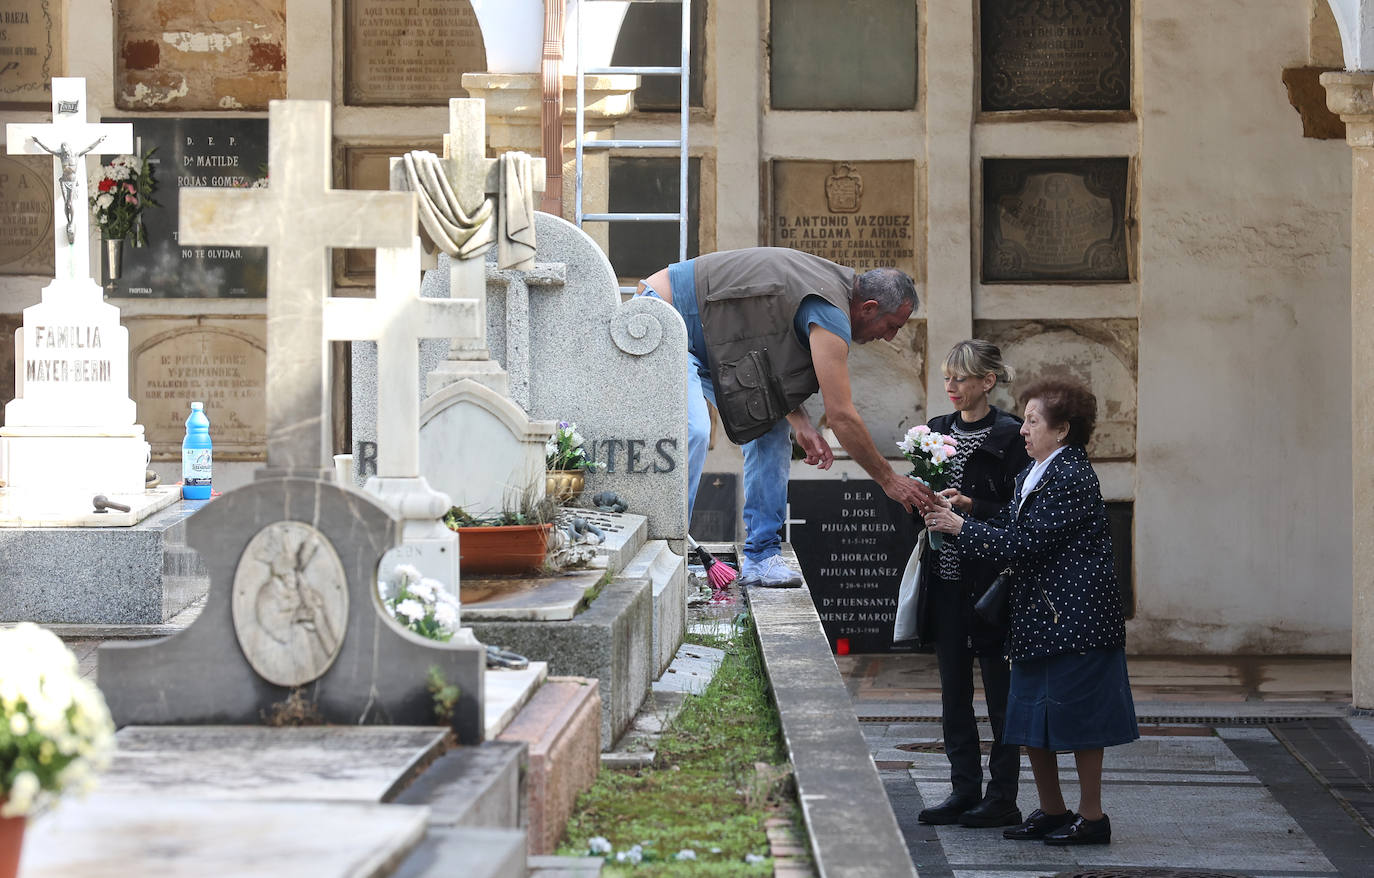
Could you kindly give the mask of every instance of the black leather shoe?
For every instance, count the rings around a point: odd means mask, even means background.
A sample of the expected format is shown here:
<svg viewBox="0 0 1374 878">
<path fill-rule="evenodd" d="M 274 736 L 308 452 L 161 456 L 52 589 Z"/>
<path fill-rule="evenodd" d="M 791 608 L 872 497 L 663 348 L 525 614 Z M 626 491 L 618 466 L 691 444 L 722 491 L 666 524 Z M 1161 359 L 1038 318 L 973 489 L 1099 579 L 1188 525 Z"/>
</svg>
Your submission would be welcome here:
<svg viewBox="0 0 1374 878">
<path fill-rule="evenodd" d="M 1021 825 L 1003 830 L 1003 838 L 1013 840 L 1041 840 L 1051 833 L 1071 824 L 1077 816 L 1071 811 L 1053 815 L 1047 813 L 1040 809 L 1035 809 Z"/>
<path fill-rule="evenodd" d="M 1111 840 L 1111 828 L 1108 816 L 1104 814 L 1100 820 L 1088 821 L 1080 815 L 1070 824 L 1052 832 L 1044 837 L 1044 844 L 1060 846 L 1100 844 L 1109 844 Z"/>
<path fill-rule="evenodd" d="M 956 794 L 952 794 L 937 806 L 924 809 L 918 813 L 918 823 L 933 825 L 948 825 L 958 823 L 961 816 L 979 803 L 977 799 Z"/>
<path fill-rule="evenodd" d="M 976 806 L 960 815 L 958 822 L 965 827 L 981 828 L 1011 826 L 1022 823 L 1022 815 L 1015 802 L 1002 799 L 985 799 Z"/>
</svg>

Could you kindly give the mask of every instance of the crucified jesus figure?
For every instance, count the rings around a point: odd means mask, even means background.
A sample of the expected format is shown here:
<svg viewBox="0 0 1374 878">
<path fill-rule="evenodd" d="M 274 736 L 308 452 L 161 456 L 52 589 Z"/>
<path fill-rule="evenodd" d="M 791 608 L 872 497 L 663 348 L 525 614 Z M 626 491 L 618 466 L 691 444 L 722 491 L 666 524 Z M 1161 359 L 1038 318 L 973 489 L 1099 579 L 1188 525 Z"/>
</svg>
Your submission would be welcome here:
<svg viewBox="0 0 1374 878">
<path fill-rule="evenodd" d="M 62 194 L 67 222 L 66 235 L 69 244 L 74 243 L 75 237 L 73 228 L 74 212 L 72 201 L 76 186 L 79 169 L 78 160 L 93 150 L 104 140 L 106 136 L 102 136 L 78 153 L 73 153 L 68 143 L 62 142 L 57 150 L 48 147 L 35 137 L 31 138 L 36 145 L 46 152 L 59 158 L 61 165 L 61 173 L 58 180 Z"/>
</svg>

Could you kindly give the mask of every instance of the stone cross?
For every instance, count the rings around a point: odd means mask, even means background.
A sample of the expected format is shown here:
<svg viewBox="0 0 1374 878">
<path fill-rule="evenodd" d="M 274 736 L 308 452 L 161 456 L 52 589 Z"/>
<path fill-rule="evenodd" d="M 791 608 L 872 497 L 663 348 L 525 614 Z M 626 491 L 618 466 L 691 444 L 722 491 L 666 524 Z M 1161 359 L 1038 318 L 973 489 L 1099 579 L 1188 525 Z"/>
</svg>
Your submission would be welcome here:
<svg viewBox="0 0 1374 878">
<path fill-rule="evenodd" d="M 422 338 L 473 338 L 485 335 L 485 320 L 475 299 L 421 298 L 418 294 L 421 273 L 419 239 L 414 238 L 410 247 L 377 249 L 376 298 L 329 298 L 325 304 L 325 335 L 333 341 L 370 340 L 377 342 L 377 439 L 378 443 L 377 476 L 402 478 L 419 477 L 418 343 Z"/>
<path fill-rule="evenodd" d="M 52 80 L 53 122 L 30 124 L 11 123 L 6 126 L 7 154 L 50 155 L 54 156 L 54 231 L 57 280 L 89 279 L 89 216 L 86 156 L 131 153 L 133 149 L 132 123 L 86 123 L 85 79 L 81 77 L 59 77 Z"/>
<path fill-rule="evenodd" d="M 449 101 L 449 132 L 445 137 L 445 170 L 458 201 L 465 211 L 475 212 L 489 193 L 499 193 L 499 159 L 486 159 L 485 117 L 485 101 L 478 99 L 455 99 Z M 450 296 L 475 299 L 477 306 L 477 316 L 480 333 L 472 338 L 455 338 L 450 347 L 449 361 L 490 361 L 486 338 L 486 281 L 485 256 L 467 259 L 452 258 L 450 262 Z M 536 158 L 532 162 L 533 189 L 542 193 L 545 179 L 544 159 Z M 498 205 L 495 221 L 500 222 L 502 211 Z M 432 380 L 429 389 L 431 393 L 438 389 Z"/>
<path fill-rule="evenodd" d="M 267 313 L 268 382 L 266 389 L 268 466 L 259 472 L 258 477 L 299 476 L 332 479 L 332 466 L 327 466 L 332 444 L 329 413 L 328 342 L 324 330 L 324 304 L 331 287 L 330 248 L 407 248 L 418 231 L 414 193 L 331 190 L 331 121 L 328 101 L 272 101 L 269 110 L 269 186 L 265 189 L 188 188 L 181 191 L 179 240 L 185 244 L 259 246 L 269 247 Z"/>
</svg>

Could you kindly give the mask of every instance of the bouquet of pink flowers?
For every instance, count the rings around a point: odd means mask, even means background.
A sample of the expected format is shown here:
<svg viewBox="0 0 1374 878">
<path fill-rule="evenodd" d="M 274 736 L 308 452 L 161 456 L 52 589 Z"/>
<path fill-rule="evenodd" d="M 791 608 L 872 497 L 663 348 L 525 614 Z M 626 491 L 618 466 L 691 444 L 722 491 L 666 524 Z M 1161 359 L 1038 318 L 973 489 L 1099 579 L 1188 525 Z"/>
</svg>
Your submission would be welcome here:
<svg viewBox="0 0 1374 878">
<path fill-rule="evenodd" d="M 911 428 L 897 444 L 913 468 L 909 476 L 921 482 L 937 492 L 947 487 L 949 477 L 948 462 L 956 454 L 956 440 L 951 436 L 935 432 L 925 425 L 918 425 Z M 940 534 L 931 531 L 929 535 L 932 548 L 939 549 L 942 541 Z"/>
</svg>

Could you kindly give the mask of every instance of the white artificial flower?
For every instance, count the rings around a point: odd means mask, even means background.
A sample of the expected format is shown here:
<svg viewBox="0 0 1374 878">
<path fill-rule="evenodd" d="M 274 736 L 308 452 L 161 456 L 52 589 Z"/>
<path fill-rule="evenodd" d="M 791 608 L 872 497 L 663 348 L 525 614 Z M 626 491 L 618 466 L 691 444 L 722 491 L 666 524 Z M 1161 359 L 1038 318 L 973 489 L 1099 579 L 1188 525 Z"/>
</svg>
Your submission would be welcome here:
<svg viewBox="0 0 1374 878">
<path fill-rule="evenodd" d="M 446 589 L 440 589 L 437 595 L 437 605 L 449 605 L 458 608 L 461 603 L 459 597 Z"/>
<path fill-rule="evenodd" d="M 767 858 L 759 855 L 750 853 L 745 855 L 745 862 L 748 864 L 756 864 L 764 862 Z"/>
<path fill-rule="evenodd" d="M 423 619 L 426 611 L 423 605 L 417 601 L 410 598 L 399 603 L 396 608 L 396 613 L 398 617 L 404 617 L 411 621 L 418 621 Z"/>
<path fill-rule="evenodd" d="M 436 587 L 442 588 L 436 580 L 428 578 L 423 578 L 416 582 L 411 584 L 408 589 L 412 596 L 426 604 L 433 604 L 436 598 Z"/>
<path fill-rule="evenodd" d="M 938 434 L 932 433 L 926 433 L 921 436 L 919 440 L 919 446 L 922 451 L 928 453 L 932 451 L 937 447 L 943 445 L 942 439 Z"/>
<path fill-rule="evenodd" d="M 393 570 L 393 575 L 402 586 L 408 585 L 412 583 L 418 582 L 423 578 L 421 572 L 413 565 L 403 564 L 398 566 Z"/>
<path fill-rule="evenodd" d="M 113 202 L 113 197 L 110 192 L 100 193 L 96 199 L 98 208 L 107 209 Z"/>
<path fill-rule="evenodd" d="M 10 817 L 27 815 L 31 809 L 35 799 L 40 790 L 40 783 L 38 778 L 33 772 L 24 771 L 17 774 L 10 788 L 4 807 L 0 809 L 0 816 Z"/>
<path fill-rule="evenodd" d="M 681 861 L 695 861 L 697 857 L 694 850 L 690 849 L 682 849 L 675 855 L 674 859 Z"/>
<path fill-rule="evenodd" d="M 612 850 L 612 846 L 608 839 L 598 836 L 588 840 L 587 846 L 590 853 L 601 855 L 609 854 Z"/>
<path fill-rule="evenodd" d="M 915 450 L 916 446 L 910 437 L 908 437 L 896 443 L 901 451 L 908 454 L 913 452 Z"/>
<path fill-rule="evenodd" d="M 574 447 L 581 447 L 584 443 L 584 438 L 579 433 L 573 432 L 571 436 L 571 442 Z"/>
<path fill-rule="evenodd" d="M 453 605 L 446 603 L 441 603 L 435 607 L 434 613 L 436 622 L 443 628 L 451 632 L 455 631 L 458 625 L 459 619 L 459 612 Z"/>
</svg>

